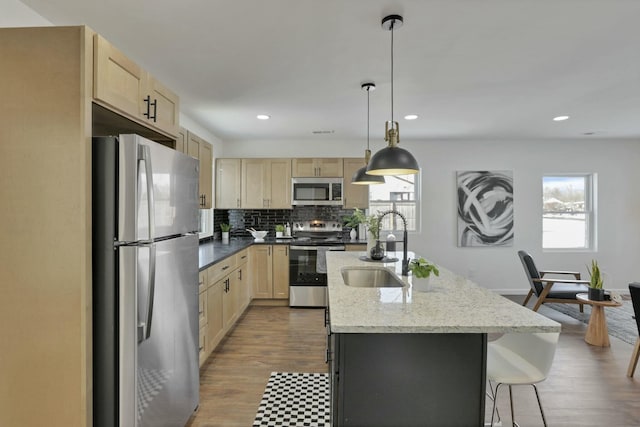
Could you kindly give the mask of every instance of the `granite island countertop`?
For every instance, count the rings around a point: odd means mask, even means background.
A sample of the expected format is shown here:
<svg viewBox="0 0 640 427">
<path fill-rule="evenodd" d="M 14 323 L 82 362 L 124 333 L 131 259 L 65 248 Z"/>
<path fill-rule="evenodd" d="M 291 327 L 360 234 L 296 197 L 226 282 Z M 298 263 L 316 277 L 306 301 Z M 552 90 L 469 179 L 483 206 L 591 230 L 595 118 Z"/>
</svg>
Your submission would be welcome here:
<svg viewBox="0 0 640 427">
<path fill-rule="evenodd" d="M 327 259 L 329 308 L 331 331 L 335 333 L 495 333 L 518 332 L 560 332 L 560 324 L 539 314 L 440 266 L 440 276 L 430 278 L 434 289 L 426 293 L 412 290 L 412 276 L 401 277 L 401 266 L 402 252 L 387 254 L 401 259 L 394 263 L 375 263 L 359 260 L 363 252 L 327 252 Z M 349 266 L 373 266 L 383 266 L 392 270 L 403 280 L 405 286 L 401 288 L 364 288 L 346 286 L 342 277 L 341 268 Z M 414 254 L 409 252 L 409 258 L 414 258 Z"/>
</svg>

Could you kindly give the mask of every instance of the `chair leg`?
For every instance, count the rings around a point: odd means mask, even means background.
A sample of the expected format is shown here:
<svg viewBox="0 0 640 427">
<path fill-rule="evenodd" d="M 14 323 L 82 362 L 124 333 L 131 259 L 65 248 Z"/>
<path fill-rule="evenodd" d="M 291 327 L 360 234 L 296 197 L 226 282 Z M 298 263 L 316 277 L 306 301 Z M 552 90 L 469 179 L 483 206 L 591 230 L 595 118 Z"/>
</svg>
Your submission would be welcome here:
<svg viewBox="0 0 640 427">
<path fill-rule="evenodd" d="M 633 377 L 637 366 L 638 361 L 640 357 L 640 337 L 638 337 L 634 348 L 628 368 L 627 372 L 627 376 L 629 377 Z"/>
<path fill-rule="evenodd" d="M 538 403 L 542 417 L 543 423 L 544 426 L 547 427 L 546 419 L 545 416 L 541 403 L 539 395 L 537 388 L 535 384 L 531 384 L 534 389 Z"/>
<path fill-rule="evenodd" d="M 530 289 L 522 305 L 525 306 L 526 306 L 533 294 L 533 290 L 531 289 Z"/>
<path fill-rule="evenodd" d="M 580 313 L 583 313 L 584 311 L 584 304 L 579 304 L 579 309 Z"/>
</svg>

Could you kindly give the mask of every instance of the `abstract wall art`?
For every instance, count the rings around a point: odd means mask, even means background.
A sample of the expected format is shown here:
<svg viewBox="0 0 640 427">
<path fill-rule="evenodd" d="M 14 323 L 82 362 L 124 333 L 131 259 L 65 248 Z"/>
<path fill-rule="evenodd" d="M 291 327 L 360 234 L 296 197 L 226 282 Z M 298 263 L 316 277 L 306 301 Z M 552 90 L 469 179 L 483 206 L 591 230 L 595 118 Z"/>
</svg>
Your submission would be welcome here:
<svg viewBox="0 0 640 427">
<path fill-rule="evenodd" d="M 512 246 L 514 234 L 513 195 L 513 176 L 512 171 L 457 171 L 458 247 Z"/>
</svg>

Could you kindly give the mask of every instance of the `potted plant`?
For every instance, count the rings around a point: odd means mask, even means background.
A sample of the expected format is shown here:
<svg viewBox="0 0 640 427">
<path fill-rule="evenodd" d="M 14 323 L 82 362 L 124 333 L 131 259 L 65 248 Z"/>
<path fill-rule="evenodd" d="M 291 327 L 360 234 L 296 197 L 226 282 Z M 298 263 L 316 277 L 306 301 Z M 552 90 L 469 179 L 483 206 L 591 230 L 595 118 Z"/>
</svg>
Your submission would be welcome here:
<svg viewBox="0 0 640 427">
<path fill-rule="evenodd" d="M 590 268 L 588 267 L 590 278 L 588 293 L 588 298 L 595 301 L 600 301 L 604 300 L 603 278 L 602 277 L 599 266 L 596 260 L 592 260 Z"/>
<path fill-rule="evenodd" d="M 430 288 L 430 280 L 431 274 L 439 277 L 439 270 L 436 265 L 426 260 L 422 257 L 412 260 L 409 264 L 409 268 L 413 275 L 412 283 L 415 290 L 420 291 L 428 291 Z"/>
<path fill-rule="evenodd" d="M 343 219 L 345 227 L 351 227 L 350 234 L 350 239 L 355 241 L 358 236 L 358 232 L 356 230 L 357 227 L 362 224 L 362 215 L 357 215 L 354 211 L 354 214 L 346 216 Z"/>
<path fill-rule="evenodd" d="M 223 243 L 228 243 L 229 241 L 229 234 L 231 227 L 231 225 L 227 223 L 221 223 L 220 226 L 222 238 Z"/>
<path fill-rule="evenodd" d="M 284 236 L 285 226 L 281 224 L 277 224 L 276 226 L 275 224 L 276 238 L 281 238 Z"/>
</svg>

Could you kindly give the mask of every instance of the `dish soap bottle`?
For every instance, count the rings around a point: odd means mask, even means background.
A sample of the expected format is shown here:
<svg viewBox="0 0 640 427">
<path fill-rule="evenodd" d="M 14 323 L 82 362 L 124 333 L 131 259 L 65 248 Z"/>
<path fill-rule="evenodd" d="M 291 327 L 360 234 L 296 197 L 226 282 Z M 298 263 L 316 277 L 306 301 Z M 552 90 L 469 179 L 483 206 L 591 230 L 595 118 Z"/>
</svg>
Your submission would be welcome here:
<svg viewBox="0 0 640 427">
<path fill-rule="evenodd" d="M 286 223 L 285 232 L 285 236 L 290 237 L 291 235 L 291 230 L 289 222 Z"/>
</svg>

